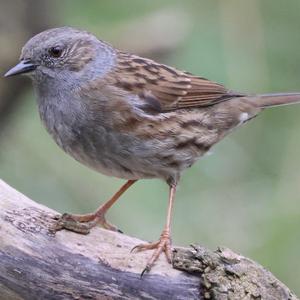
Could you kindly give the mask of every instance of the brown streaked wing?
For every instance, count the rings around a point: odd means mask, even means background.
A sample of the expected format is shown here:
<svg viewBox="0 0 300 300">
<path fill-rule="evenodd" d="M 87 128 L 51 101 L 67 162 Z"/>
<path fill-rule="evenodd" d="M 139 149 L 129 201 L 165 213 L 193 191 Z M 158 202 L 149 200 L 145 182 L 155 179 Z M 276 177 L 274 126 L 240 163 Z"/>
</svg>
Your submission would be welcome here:
<svg viewBox="0 0 300 300">
<path fill-rule="evenodd" d="M 242 96 L 239 94 L 234 94 L 230 92 L 223 86 L 219 84 L 200 77 L 195 76 L 155 62 L 149 59 L 143 58 L 119 51 L 118 56 L 117 69 L 114 69 L 112 76 L 117 86 L 136 94 L 146 102 L 150 103 L 161 111 L 167 111 L 182 108 L 198 107 L 211 105 L 236 96 Z M 153 102 L 157 102 L 155 106 Z"/>
</svg>

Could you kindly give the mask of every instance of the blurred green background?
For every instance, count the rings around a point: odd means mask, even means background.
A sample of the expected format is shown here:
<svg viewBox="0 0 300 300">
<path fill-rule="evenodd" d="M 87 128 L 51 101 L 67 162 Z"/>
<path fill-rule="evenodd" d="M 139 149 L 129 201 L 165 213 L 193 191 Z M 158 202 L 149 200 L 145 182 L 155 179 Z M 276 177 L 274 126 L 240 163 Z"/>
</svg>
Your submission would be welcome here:
<svg viewBox="0 0 300 300">
<path fill-rule="evenodd" d="M 271 0 L 257 1 L 224 0 L 146 1 L 134 0 L 122 1 L 112 0 L 92 1 L 74 0 L 50 1 L 46 4 L 41 1 L 8 1 L 1 0 L 0 26 L 1 58 L 1 74 L 16 61 L 21 47 L 31 35 L 49 27 L 67 25 L 86 29 L 124 50 L 140 54 L 225 84 L 228 88 L 244 92 L 271 92 L 300 91 L 300 0 Z M 226 246 L 259 262 L 300 295 L 300 135 L 300 105 L 289 107 L 274 108 L 264 112 L 257 118 L 232 134 L 213 149 L 213 155 L 207 156 L 187 171 L 182 178 L 175 205 L 173 224 L 173 241 L 175 245 L 187 245 L 197 243 L 214 249 L 218 246 Z M 82 166 L 61 151 L 47 134 L 40 122 L 29 79 L 6 79 L 0 78 L 0 178 L 31 198 L 61 212 L 89 213 L 114 193 L 124 181 L 104 176 Z M 147 240 L 157 240 L 165 221 L 168 189 L 166 184 L 157 180 L 143 180 L 133 186 L 109 212 L 109 219 L 127 234 Z"/>
</svg>

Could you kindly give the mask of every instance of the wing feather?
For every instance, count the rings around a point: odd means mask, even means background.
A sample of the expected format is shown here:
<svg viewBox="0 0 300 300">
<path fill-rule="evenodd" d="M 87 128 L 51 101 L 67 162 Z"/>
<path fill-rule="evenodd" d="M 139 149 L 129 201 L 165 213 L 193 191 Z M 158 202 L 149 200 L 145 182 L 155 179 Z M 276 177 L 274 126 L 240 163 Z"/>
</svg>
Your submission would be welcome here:
<svg viewBox="0 0 300 300">
<path fill-rule="evenodd" d="M 151 97 L 151 101 L 158 101 L 159 105 L 156 106 L 162 111 L 166 111 L 185 108 L 198 107 L 211 105 L 233 97 L 242 96 L 241 94 L 237 94 L 229 91 L 222 85 L 204 78 L 195 76 L 185 72 L 177 70 L 168 66 L 157 63 L 151 60 L 132 55 L 127 53 L 119 52 L 117 59 L 117 69 L 113 69 L 111 77 L 115 85 L 139 96 L 142 100 L 147 102 L 147 98 Z"/>
</svg>

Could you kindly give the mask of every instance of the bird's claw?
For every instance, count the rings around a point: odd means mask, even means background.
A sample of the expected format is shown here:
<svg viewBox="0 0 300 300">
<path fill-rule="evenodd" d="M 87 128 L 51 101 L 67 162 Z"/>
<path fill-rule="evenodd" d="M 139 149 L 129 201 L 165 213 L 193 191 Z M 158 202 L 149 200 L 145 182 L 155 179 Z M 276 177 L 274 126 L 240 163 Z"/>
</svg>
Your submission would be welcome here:
<svg viewBox="0 0 300 300">
<path fill-rule="evenodd" d="M 150 272 L 151 268 L 152 267 L 147 264 L 145 268 L 143 270 L 140 275 L 141 280 L 143 276 L 146 272 L 147 273 Z"/>
<path fill-rule="evenodd" d="M 169 263 L 172 263 L 171 239 L 169 233 L 164 231 L 161 235 L 160 240 L 154 243 L 144 244 L 140 244 L 131 249 L 131 253 L 136 252 L 138 252 L 148 250 L 154 250 L 153 254 L 152 255 L 148 261 L 146 266 L 142 272 L 141 274 L 141 278 L 142 278 L 144 274 L 149 272 L 158 258 L 162 252 L 164 252 Z"/>
<path fill-rule="evenodd" d="M 91 228 L 95 227 L 98 224 L 102 226 L 103 228 L 121 233 L 123 233 L 122 231 L 113 225 L 107 222 L 104 215 L 89 214 L 90 215 L 74 215 L 65 213 L 62 215 L 57 215 L 53 218 L 57 221 L 55 225 L 50 231 L 54 232 L 65 229 L 78 233 L 83 234 L 88 234 Z"/>
</svg>

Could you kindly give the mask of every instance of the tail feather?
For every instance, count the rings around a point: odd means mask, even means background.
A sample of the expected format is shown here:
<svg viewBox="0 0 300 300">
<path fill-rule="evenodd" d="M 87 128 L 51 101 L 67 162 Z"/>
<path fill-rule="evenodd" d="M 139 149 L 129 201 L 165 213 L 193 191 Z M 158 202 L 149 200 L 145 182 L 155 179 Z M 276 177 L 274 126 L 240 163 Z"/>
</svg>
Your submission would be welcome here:
<svg viewBox="0 0 300 300">
<path fill-rule="evenodd" d="M 296 92 L 294 93 L 282 93 L 266 94 L 256 95 L 251 97 L 250 99 L 253 99 L 257 105 L 261 108 L 265 108 L 270 107 L 287 105 L 292 104 L 300 103 L 300 92 Z"/>
</svg>

